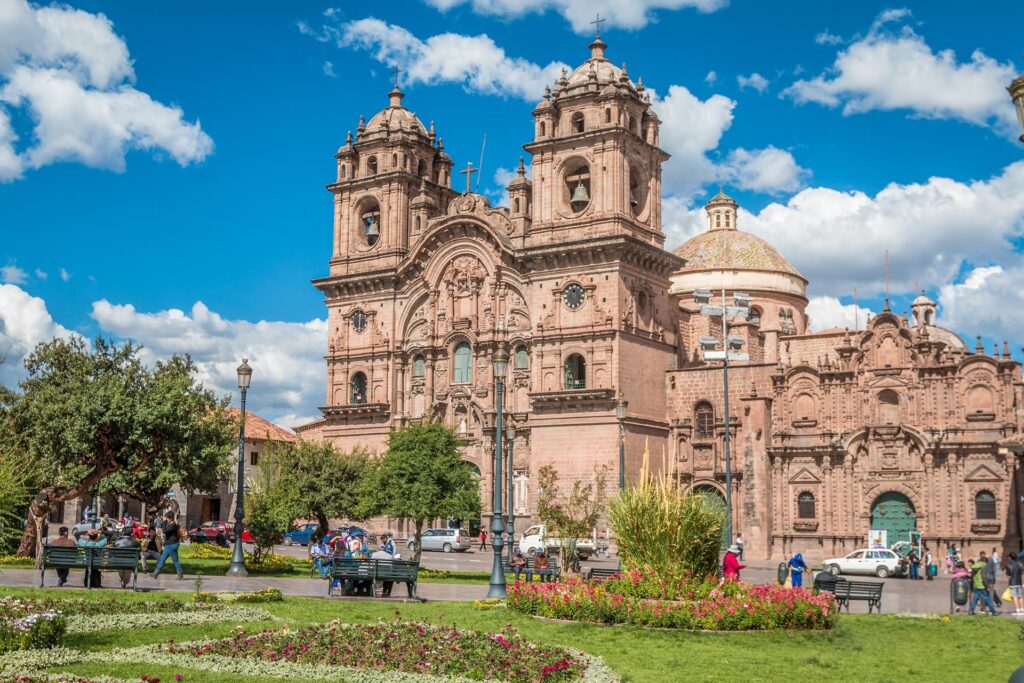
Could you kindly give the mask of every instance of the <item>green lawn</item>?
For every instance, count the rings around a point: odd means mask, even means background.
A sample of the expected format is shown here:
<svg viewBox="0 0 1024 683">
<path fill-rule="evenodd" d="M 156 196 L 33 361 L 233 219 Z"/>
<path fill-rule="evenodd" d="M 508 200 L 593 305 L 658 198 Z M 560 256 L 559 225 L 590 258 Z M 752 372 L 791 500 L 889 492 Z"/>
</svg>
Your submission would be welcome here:
<svg viewBox="0 0 1024 683">
<path fill-rule="evenodd" d="M 794 632 L 705 634 L 642 630 L 637 628 L 555 624 L 515 615 L 503 609 L 484 611 L 474 608 L 471 603 L 435 603 L 404 605 L 286 597 L 285 602 L 261 605 L 293 626 L 339 618 L 352 624 L 394 618 L 397 609 L 402 617 L 450 624 L 481 631 L 495 631 L 509 623 L 535 642 L 570 646 L 600 656 L 628 681 L 807 681 L 979 680 L 1005 681 L 1013 669 L 1024 664 L 1024 632 L 1018 622 L 984 617 L 958 617 L 949 622 L 890 616 L 845 615 L 833 633 Z M 97 650 L 135 646 L 173 638 L 179 641 L 229 635 L 236 623 L 123 631 L 109 630 L 69 636 L 67 645 L 78 649 Z M 261 678 L 222 677 L 206 672 L 145 667 L 80 665 L 66 670 L 81 674 L 104 674 L 135 678 L 144 673 L 173 681 L 175 673 L 183 673 L 189 681 L 257 681 Z M 110 597 L 111 591 L 61 591 L 60 595 L 87 595 L 91 598 Z M 5 592 L 17 595 L 53 595 L 52 591 L 18 589 Z M 146 600 L 167 594 L 133 594 L 127 599 Z"/>
</svg>

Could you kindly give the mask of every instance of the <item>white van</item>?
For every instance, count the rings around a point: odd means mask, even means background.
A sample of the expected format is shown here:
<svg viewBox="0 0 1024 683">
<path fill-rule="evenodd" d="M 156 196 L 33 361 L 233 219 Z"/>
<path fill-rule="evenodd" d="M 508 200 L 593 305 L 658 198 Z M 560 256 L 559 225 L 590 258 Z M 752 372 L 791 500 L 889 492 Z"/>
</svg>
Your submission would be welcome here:
<svg viewBox="0 0 1024 683">
<path fill-rule="evenodd" d="M 523 534 L 518 546 L 521 551 L 530 557 L 534 556 L 538 550 L 545 549 L 550 552 L 557 551 L 561 544 L 560 538 L 546 535 L 546 527 L 543 523 L 529 527 Z M 595 553 L 596 545 L 593 539 L 579 538 L 576 544 L 576 552 L 581 560 L 587 560 Z"/>
</svg>

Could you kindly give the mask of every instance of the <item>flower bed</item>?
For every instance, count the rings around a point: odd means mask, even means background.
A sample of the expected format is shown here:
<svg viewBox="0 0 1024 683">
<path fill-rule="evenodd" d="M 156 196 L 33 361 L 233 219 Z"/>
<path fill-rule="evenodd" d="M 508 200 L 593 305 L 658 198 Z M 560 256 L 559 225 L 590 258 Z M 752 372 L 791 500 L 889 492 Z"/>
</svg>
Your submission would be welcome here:
<svg viewBox="0 0 1024 683">
<path fill-rule="evenodd" d="M 201 658 L 208 655 L 310 665 L 323 665 L 408 673 L 427 673 L 437 676 L 462 677 L 471 680 L 532 681 L 581 681 L 587 668 L 586 660 L 561 648 L 540 647 L 527 641 L 508 628 L 497 634 L 486 635 L 445 626 L 436 626 L 413 622 L 394 621 L 362 626 L 335 623 L 313 626 L 297 631 L 282 629 L 250 633 L 240 629 L 230 638 L 203 644 L 168 644 L 163 646 L 163 652 Z"/>
<path fill-rule="evenodd" d="M 611 624 L 630 624 L 648 627 L 696 630 L 737 631 L 779 629 L 828 629 L 833 627 L 838 615 L 832 595 L 827 593 L 816 595 L 805 589 L 791 589 L 773 585 L 754 586 L 741 583 L 726 583 L 719 586 L 718 581 L 686 579 L 666 585 L 653 577 L 636 573 L 598 584 L 572 579 L 560 583 L 540 584 L 517 583 L 509 592 L 507 606 L 521 613 L 548 618 Z"/>
<path fill-rule="evenodd" d="M 24 612 L 17 615 L 10 615 L 0 612 L 0 653 L 16 650 L 52 648 L 60 645 L 67 629 L 66 621 L 59 612 L 51 610 Z"/>
<path fill-rule="evenodd" d="M 226 604 L 241 603 L 263 603 L 283 601 L 283 594 L 278 588 L 269 587 L 261 590 L 242 592 L 217 592 L 199 591 L 192 594 L 194 602 L 200 604 L 213 604 L 222 603 Z"/>
<path fill-rule="evenodd" d="M 124 600 L 111 597 L 106 599 L 62 598 L 23 598 L 3 597 L 0 601 L 0 615 L 11 618 L 43 611 L 55 611 L 82 616 L 105 614 L 112 615 L 117 614 L 158 613 L 175 612 L 192 608 L 192 604 L 173 598 L 151 601 Z"/>
</svg>

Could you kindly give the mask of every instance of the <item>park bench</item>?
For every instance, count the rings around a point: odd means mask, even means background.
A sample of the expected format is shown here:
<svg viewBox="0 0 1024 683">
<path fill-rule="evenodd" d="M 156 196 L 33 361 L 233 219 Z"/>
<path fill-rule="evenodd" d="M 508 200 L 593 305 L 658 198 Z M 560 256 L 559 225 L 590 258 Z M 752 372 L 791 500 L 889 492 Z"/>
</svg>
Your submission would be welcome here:
<svg viewBox="0 0 1024 683">
<path fill-rule="evenodd" d="M 521 573 L 525 573 L 527 582 L 532 582 L 535 573 L 539 574 L 534 566 L 534 558 L 528 556 L 525 568 L 521 569 Z M 560 577 L 560 571 L 556 557 L 550 555 L 550 567 L 549 574 L 552 580 L 557 581 Z M 514 573 L 514 571 L 510 566 L 507 559 L 503 562 L 504 570 L 508 573 Z"/>
<path fill-rule="evenodd" d="M 621 574 L 621 568 L 591 567 L 587 575 L 587 579 L 594 581 L 604 581 L 617 576 Z"/>
<path fill-rule="evenodd" d="M 406 583 L 409 598 L 418 598 L 416 591 L 419 563 L 414 561 L 399 560 L 335 558 L 331 567 L 328 595 L 332 597 L 336 581 L 365 582 L 371 584 L 372 595 L 376 597 L 378 585 L 384 582 Z"/>
<path fill-rule="evenodd" d="M 881 604 L 882 592 L 884 584 L 878 582 L 854 581 L 838 579 L 832 591 L 841 609 L 845 604 L 848 614 L 850 610 L 850 603 L 854 601 L 867 601 L 870 613 L 876 607 L 881 614 Z"/>
<path fill-rule="evenodd" d="M 137 584 L 138 566 L 141 554 L 141 548 L 120 548 L 108 547 L 94 548 L 47 546 L 43 550 L 43 557 L 40 566 L 40 588 L 44 585 L 45 569 L 83 569 L 86 573 L 86 588 L 91 587 L 92 570 L 133 570 L 132 590 L 136 589 Z"/>
</svg>

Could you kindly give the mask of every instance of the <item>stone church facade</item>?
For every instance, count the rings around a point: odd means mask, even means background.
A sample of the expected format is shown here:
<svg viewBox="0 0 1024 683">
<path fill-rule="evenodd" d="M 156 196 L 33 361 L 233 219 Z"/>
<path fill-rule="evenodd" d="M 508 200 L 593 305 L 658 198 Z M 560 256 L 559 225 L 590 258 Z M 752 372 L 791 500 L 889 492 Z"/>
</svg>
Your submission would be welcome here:
<svg viewBox="0 0 1024 683">
<path fill-rule="evenodd" d="M 619 422 L 614 411 L 618 396 L 629 400 L 624 433 L 627 481 L 638 473 L 645 447 L 656 470 L 665 467 L 684 489 L 724 494 L 724 434 L 731 430 L 735 521 L 753 557 L 773 557 L 799 550 L 821 556 L 863 545 L 872 523 L 918 528 L 930 544 L 1015 545 L 1020 537 L 1020 461 L 1011 442 L 1020 425 L 1021 373 L 1006 351 L 988 356 L 935 323 L 935 304 L 922 295 L 914 304 L 913 322 L 885 310 L 861 330 L 808 331 L 806 281 L 772 246 L 737 228 L 737 204 L 722 192 L 708 204 L 709 230 L 669 253 L 661 225 L 661 165 L 669 156 L 659 148 L 659 121 L 642 83 L 608 61 L 599 36 L 582 66 L 561 76 L 534 110 L 534 137 L 524 147 L 531 160 L 508 186 L 508 207 L 494 207 L 480 194 L 456 191 L 453 164 L 432 122 L 426 127 L 394 88 L 388 106 L 360 125 L 336 154 L 333 245 L 328 276 L 314 281 L 328 305 L 327 391 L 322 420 L 298 429 L 299 436 L 384 450 L 390 430 L 427 417 L 442 419 L 462 435 L 465 459 L 479 469 L 485 516 L 489 513 L 496 412 L 491 356 L 501 347 L 511 354 L 503 403 L 516 428 L 513 512 L 519 529 L 533 518 L 537 469 L 552 463 L 565 481 L 592 478 L 596 468 L 607 467 L 611 486 L 618 480 Z M 721 319 L 701 315 L 692 292 L 704 289 L 751 295 L 751 316 L 731 321 L 730 335 L 743 338 L 750 361 L 730 369 L 730 416 L 723 416 L 722 365 L 701 360 L 700 337 L 720 336 Z"/>
</svg>

